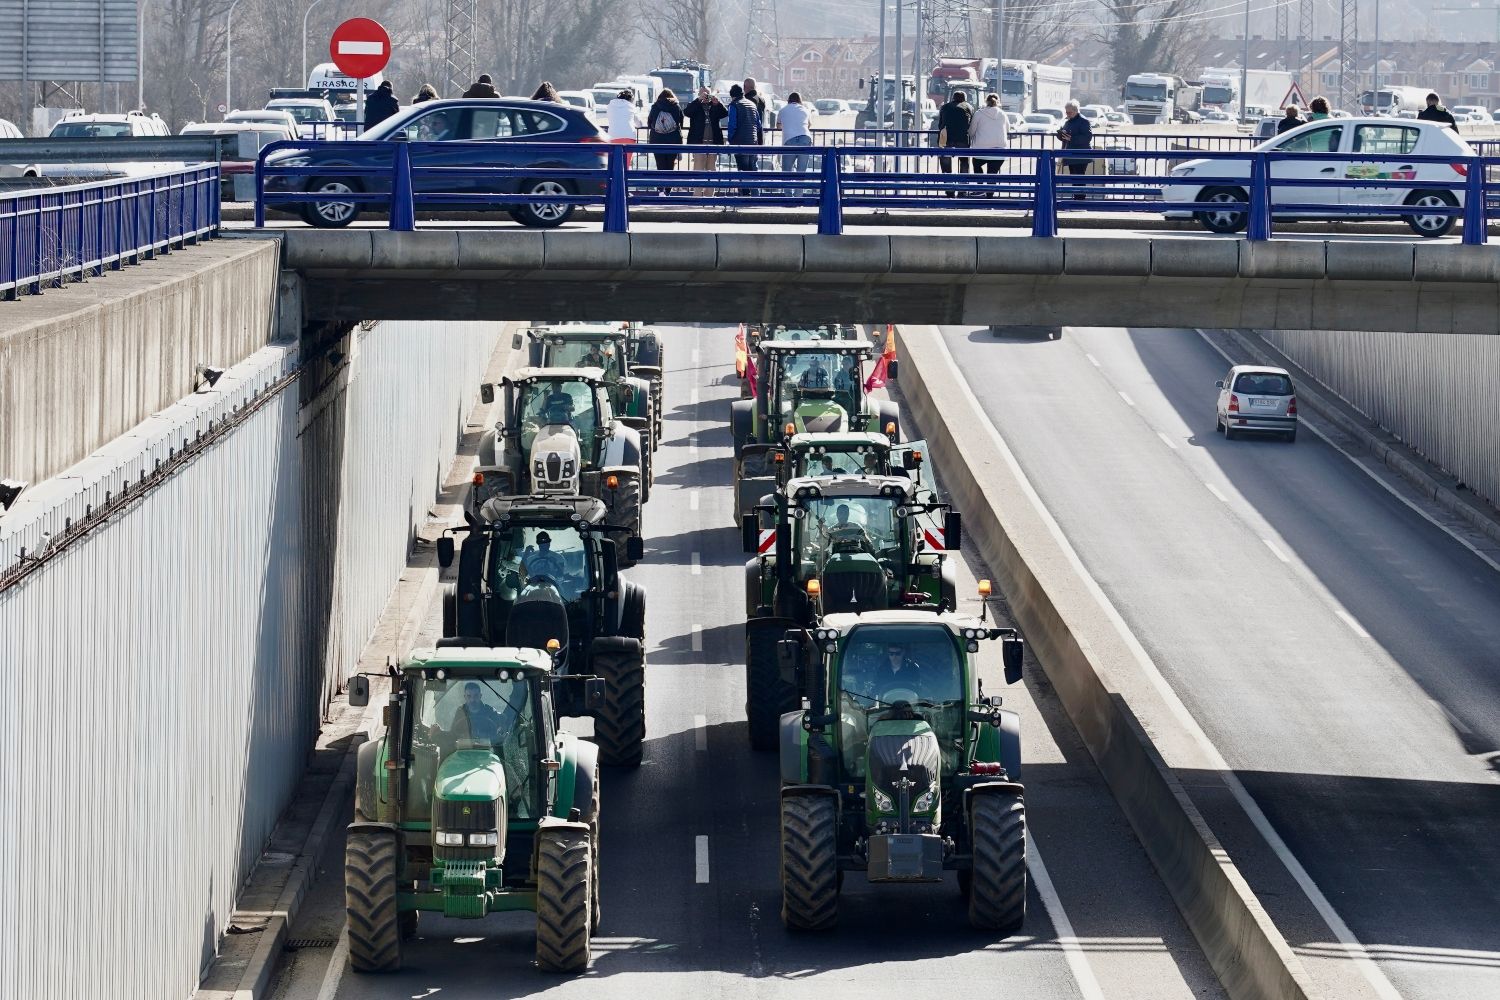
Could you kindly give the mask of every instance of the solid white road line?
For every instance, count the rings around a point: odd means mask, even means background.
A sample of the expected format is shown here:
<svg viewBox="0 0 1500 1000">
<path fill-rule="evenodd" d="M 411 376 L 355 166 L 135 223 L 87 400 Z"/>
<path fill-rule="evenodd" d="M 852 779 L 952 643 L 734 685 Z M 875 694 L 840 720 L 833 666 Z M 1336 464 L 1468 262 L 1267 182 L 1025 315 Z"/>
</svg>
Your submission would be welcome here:
<svg viewBox="0 0 1500 1000">
<path fill-rule="evenodd" d="M 695 839 L 695 883 L 700 884 L 708 884 L 710 880 L 709 869 L 709 844 L 707 835 L 697 835 Z"/>
<path fill-rule="evenodd" d="M 1105 995 L 1090 967 L 1042 858 L 1034 836 L 1027 831 L 1027 868 L 1054 928 L 1060 948 L 1084 1000 L 1104 1000 Z"/>
<path fill-rule="evenodd" d="M 690 404 L 696 406 L 700 404 L 700 391 L 698 387 L 692 387 L 690 394 Z"/>
<path fill-rule="evenodd" d="M 1020 484 L 1072 568 L 1118 630 L 1128 648 L 1174 716 L 1198 745 L 1208 763 L 1218 774 L 1254 827 L 1281 861 L 1337 939 L 1343 950 L 1382 1000 L 1402 1000 L 1399 994 L 1276 830 L 1160 670 L 1086 567 L 993 422 L 984 425 L 1009 469 Z M 977 410 L 984 412 L 967 381 L 960 382 Z"/>
<path fill-rule="evenodd" d="M 1352 615 L 1342 608 L 1335 606 L 1333 610 L 1338 617 L 1345 622 L 1358 637 L 1366 639 L 1370 638 L 1369 634 Z"/>
<path fill-rule="evenodd" d="M 1278 559 L 1284 563 L 1290 563 L 1290 558 L 1278 548 L 1278 547 L 1271 539 L 1263 538 L 1262 541 Z"/>
<path fill-rule="evenodd" d="M 691 359 L 694 365 L 696 365 L 700 362 L 701 356 L 700 349 L 695 346 L 691 351 Z"/>
<path fill-rule="evenodd" d="M 1089 353 L 1085 353 L 1085 357 L 1094 367 L 1099 368 L 1101 367 L 1100 363 L 1095 356 Z"/>
<path fill-rule="evenodd" d="M 1173 450 L 1177 450 L 1177 445 L 1168 435 L 1163 432 L 1158 431 L 1157 435 L 1167 447 Z"/>
<path fill-rule="evenodd" d="M 689 495 L 689 509 L 693 511 L 699 510 L 700 502 L 700 491 L 697 489 L 691 489 Z"/>
<path fill-rule="evenodd" d="M 702 633 L 703 626 L 698 623 L 691 624 L 691 648 L 693 652 L 702 652 L 703 648 Z"/>
<path fill-rule="evenodd" d="M 1129 395 L 1122 391 L 1117 390 L 1118 394 L 1125 403 L 1133 408 L 1136 405 Z"/>
<path fill-rule="evenodd" d="M 317 994 L 316 1000 L 333 1000 L 347 965 L 348 947 L 347 925 L 341 932 L 336 946 Z"/>
<path fill-rule="evenodd" d="M 1211 483 L 1205 482 L 1204 485 L 1211 493 L 1215 497 L 1222 502 L 1227 503 L 1229 502 L 1229 498 Z"/>
<path fill-rule="evenodd" d="M 701 561 L 699 552 L 694 551 L 691 556 L 690 574 L 696 576 L 701 575 L 702 571 Z"/>
<path fill-rule="evenodd" d="M 694 717 L 695 738 L 696 750 L 699 752 L 706 752 L 707 748 L 707 721 L 706 716 L 701 714 Z"/>
</svg>

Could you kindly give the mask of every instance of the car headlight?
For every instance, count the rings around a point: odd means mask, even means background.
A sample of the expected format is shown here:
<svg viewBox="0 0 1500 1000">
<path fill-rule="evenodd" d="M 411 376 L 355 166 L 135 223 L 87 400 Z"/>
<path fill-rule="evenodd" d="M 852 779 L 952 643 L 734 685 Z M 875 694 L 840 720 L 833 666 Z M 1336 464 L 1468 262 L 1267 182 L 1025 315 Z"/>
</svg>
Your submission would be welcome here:
<svg viewBox="0 0 1500 1000">
<path fill-rule="evenodd" d="M 1190 166 L 1178 166 L 1171 169 L 1170 176 L 1174 177 L 1183 177 L 1190 176 L 1196 169 L 1196 167 Z"/>
<path fill-rule="evenodd" d="M 929 786 L 929 788 L 920 795 L 912 805 L 912 812 L 926 812 L 932 809 L 936 800 L 936 786 Z"/>
<path fill-rule="evenodd" d="M 877 787 L 873 789 L 874 798 L 877 810 L 883 812 L 890 812 L 894 810 L 894 804 L 890 797 Z"/>
<path fill-rule="evenodd" d="M 453 847 L 461 847 L 464 843 L 464 834 L 460 832 L 442 831 L 438 831 L 434 837 L 435 842 L 438 846 Z"/>
<path fill-rule="evenodd" d="M 468 841 L 470 846 L 479 847 L 497 846 L 498 842 L 498 834 L 495 830 L 490 832 L 470 833 Z"/>
</svg>

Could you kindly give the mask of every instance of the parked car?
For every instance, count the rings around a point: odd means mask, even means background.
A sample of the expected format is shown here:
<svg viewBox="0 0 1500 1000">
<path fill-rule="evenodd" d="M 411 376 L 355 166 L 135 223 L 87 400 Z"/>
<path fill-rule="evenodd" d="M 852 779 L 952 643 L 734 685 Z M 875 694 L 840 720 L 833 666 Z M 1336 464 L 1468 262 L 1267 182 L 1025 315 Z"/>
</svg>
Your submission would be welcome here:
<svg viewBox="0 0 1500 1000">
<path fill-rule="evenodd" d="M 1111 111 L 1105 116 L 1110 124 L 1117 126 L 1130 124 L 1130 119 L 1127 115 L 1120 111 Z"/>
<path fill-rule="evenodd" d="M 15 177 L 35 177 L 39 175 L 38 165 L 22 163 L 0 163 L 0 178 Z M 20 139 L 25 137 L 17 126 L 6 120 L 0 118 L 0 139 Z"/>
<path fill-rule="evenodd" d="M 1256 123 L 1253 134 L 1254 138 L 1258 140 L 1266 140 L 1277 137 L 1277 131 L 1283 116 L 1262 116 Z"/>
<path fill-rule="evenodd" d="M 1050 115 L 1043 113 L 1030 113 L 1022 116 L 1022 121 L 1015 131 L 1022 133 L 1035 133 L 1050 134 L 1055 133 L 1060 126 L 1059 121 Z"/>
<path fill-rule="evenodd" d="M 1204 112 L 1202 117 L 1204 122 L 1221 123 L 1234 122 L 1234 117 L 1227 112 L 1219 109 L 1211 109 Z"/>
<path fill-rule="evenodd" d="M 1013 132 L 1023 131 L 1023 126 L 1025 122 L 1023 115 L 1018 112 L 1005 111 L 1004 113 L 1008 124 L 1008 129 Z"/>
<path fill-rule="evenodd" d="M 598 117 L 597 113 L 598 109 L 591 91 L 565 90 L 558 93 L 559 99 L 567 104 L 580 109 L 594 118 Z"/>
<path fill-rule="evenodd" d="M 1488 110 L 1480 106 L 1464 105 L 1456 105 L 1450 108 L 1456 118 L 1462 115 L 1470 122 L 1477 125 L 1493 125 L 1494 122 Z"/>
<path fill-rule="evenodd" d="M 1271 204 L 1314 205 L 1314 209 L 1274 213 L 1279 217 L 1317 218 L 1327 214 L 1315 206 L 1364 205 L 1398 205 L 1441 210 L 1462 208 L 1463 190 L 1426 186 L 1422 182 L 1460 182 L 1467 173 L 1462 159 L 1476 155 L 1467 142 L 1443 124 L 1421 121 L 1399 121 L 1391 118 L 1359 117 L 1345 120 L 1310 122 L 1254 147 L 1258 151 L 1361 154 L 1369 158 L 1358 162 L 1341 162 L 1311 157 L 1272 161 L 1270 178 L 1317 180 L 1348 179 L 1393 180 L 1392 186 L 1272 186 Z M 1203 202 L 1205 211 L 1173 210 L 1165 213 L 1168 218 L 1194 218 L 1212 232 L 1233 233 L 1246 226 L 1247 213 L 1235 208 L 1212 209 L 1213 205 L 1248 201 L 1247 186 L 1235 183 L 1194 184 L 1193 175 L 1247 179 L 1250 175 L 1250 161 L 1233 159 L 1192 160 L 1174 167 L 1163 193 L 1165 202 Z M 1455 224 L 1456 215 L 1415 213 L 1401 216 L 1415 232 L 1425 237 L 1445 236 Z M 1439 162 L 1416 162 L 1415 156 L 1440 156 L 1452 159 Z"/>
<path fill-rule="evenodd" d="M 188 124 L 179 131 L 180 136 L 235 136 L 236 140 L 220 161 L 221 195 L 223 201 L 249 200 L 253 199 L 253 180 L 255 165 L 260 149 L 271 142 L 299 139 L 295 126 L 273 122 L 206 122 Z M 246 178 L 249 182 L 248 188 L 244 180 L 236 182 L 236 178 Z M 240 189 L 238 198 L 236 190 L 237 183 Z"/>
<path fill-rule="evenodd" d="M 313 138 L 313 136 L 301 133 L 296 117 L 287 111 L 278 109 L 251 109 L 232 111 L 224 116 L 223 122 L 228 124 L 275 125 L 290 129 L 294 138 Z"/>
<path fill-rule="evenodd" d="M 1235 365 L 1216 385 L 1219 391 L 1216 412 L 1216 430 L 1230 440 L 1242 432 L 1279 434 L 1289 442 L 1295 441 L 1298 422 L 1297 406 L 1294 387 L 1289 374 L 1285 369 L 1258 365 Z"/>
<path fill-rule="evenodd" d="M 131 111 L 118 114 L 72 114 L 58 121 L 49 132 L 49 138 L 137 138 L 170 136 L 169 128 L 158 115 Z M 141 161 L 109 161 L 105 162 L 40 164 L 37 168 L 37 176 L 95 179 L 125 176 L 138 176 L 187 166 L 181 162 Z"/>
<path fill-rule="evenodd" d="M 300 137 L 310 139 L 334 139 L 343 138 L 343 130 L 331 128 L 327 123 L 341 120 L 331 104 L 327 99 L 305 98 L 280 98 L 267 101 L 266 109 L 284 111 L 292 115 L 299 130 Z"/>
<path fill-rule="evenodd" d="M 606 141 L 589 115 L 574 106 L 520 99 L 435 100 L 404 109 L 349 142 L 275 151 L 266 157 L 267 166 L 327 168 L 315 176 L 268 176 L 266 191 L 337 193 L 389 191 L 387 176 L 357 176 L 339 172 L 342 166 L 390 166 L 390 148 L 372 144 L 395 140 L 421 143 L 412 149 L 412 166 L 510 166 L 527 168 L 600 169 L 605 163 L 603 150 L 586 145 L 576 153 L 532 152 L 527 148 L 536 143 L 600 144 Z M 563 224 L 572 214 L 575 206 L 561 202 L 507 203 L 503 194 L 601 194 L 604 181 L 506 173 L 487 178 L 446 179 L 418 176 L 415 191 L 496 195 L 491 202 L 465 205 L 468 210 L 507 211 L 524 226 L 547 228 Z M 361 214 L 361 202 L 306 202 L 300 210 L 305 220 L 316 227 L 346 227 Z M 441 148 L 445 142 L 464 142 L 450 151 Z"/>
<path fill-rule="evenodd" d="M 834 115 L 846 113 L 852 110 L 848 102 L 840 99 L 820 99 L 813 102 L 813 105 L 819 115 Z"/>
</svg>

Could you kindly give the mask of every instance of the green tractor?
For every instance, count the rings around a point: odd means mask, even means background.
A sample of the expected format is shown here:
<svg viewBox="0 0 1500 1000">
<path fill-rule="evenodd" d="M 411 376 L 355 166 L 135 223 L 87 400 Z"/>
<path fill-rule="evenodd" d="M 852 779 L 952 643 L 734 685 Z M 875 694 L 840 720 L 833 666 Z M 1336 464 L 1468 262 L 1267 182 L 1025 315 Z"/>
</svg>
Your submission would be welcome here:
<svg viewBox="0 0 1500 1000">
<path fill-rule="evenodd" d="M 914 480 L 903 477 L 835 476 L 794 479 L 741 521 L 743 549 L 752 556 L 745 565 L 746 609 L 746 706 L 751 746 L 759 750 L 775 749 L 778 719 L 799 705 L 803 686 L 780 668 L 775 646 L 789 628 L 810 628 L 827 614 L 909 608 L 953 611 L 957 605 L 955 572 L 947 556 L 961 547 L 961 516 Z"/>
<path fill-rule="evenodd" d="M 900 416 L 895 402 L 872 395 L 864 389 L 867 363 L 878 354 L 876 347 L 866 340 L 763 340 L 751 351 L 757 375 L 754 397 L 731 401 L 731 427 L 736 457 L 748 443 L 772 443 L 802 432 L 882 432 L 894 442 L 900 441 Z M 887 377 L 896 378 L 896 363 L 891 362 Z"/>
<path fill-rule="evenodd" d="M 925 442 L 921 441 L 893 445 L 885 433 L 867 432 L 798 433 L 778 444 L 748 444 L 735 459 L 735 494 L 734 523 L 740 525 L 742 517 L 793 478 L 847 475 L 909 475 L 920 480 L 920 468 L 925 450 Z"/>
<path fill-rule="evenodd" d="M 642 506 L 649 497 L 652 453 L 647 439 L 614 415 L 610 388 L 600 369 L 524 368 L 503 380 L 502 421 L 481 435 L 473 483 L 465 504 L 465 516 L 470 524 L 478 523 L 480 510 L 491 497 L 530 494 L 597 497 L 605 503 L 612 523 L 627 526 L 634 537 L 641 534 Z M 495 384 L 481 384 L 481 399 L 488 403 L 495 399 Z M 631 566 L 621 538 L 621 566 Z"/>
<path fill-rule="evenodd" d="M 600 368 L 604 381 L 610 384 L 615 412 L 626 425 L 636 429 L 653 450 L 659 447 L 662 430 L 662 376 L 660 368 L 635 363 L 644 354 L 659 359 L 660 349 L 648 353 L 643 346 L 645 336 L 620 324 L 565 323 L 531 328 L 523 334 L 528 343 L 528 365 L 535 368 Z M 522 348 L 523 333 L 513 335 L 513 349 Z"/>
<path fill-rule="evenodd" d="M 446 640 L 476 646 L 545 646 L 554 639 L 559 645 L 555 669 L 560 676 L 596 676 L 602 679 L 602 696 L 586 705 L 581 687 L 574 686 L 553 696 L 553 707 L 560 716 L 592 716 L 600 760 L 606 765 L 633 767 L 640 764 L 645 729 L 644 658 L 646 590 L 618 573 L 619 536 L 623 536 L 632 561 L 640 559 L 643 542 L 626 526 L 609 523 L 607 507 L 594 497 L 495 497 L 485 503 L 475 524 L 449 530 L 466 534 L 458 555 L 458 578 L 443 594 L 443 634 Z M 454 538 L 446 533 L 438 541 L 438 559 L 445 570 L 454 563 Z"/>
<path fill-rule="evenodd" d="M 600 683 L 588 677 L 556 677 L 550 655 L 531 648 L 441 648 L 417 651 L 392 674 L 392 691 L 384 710 L 384 735 L 358 749 L 354 820 L 347 829 L 345 871 L 349 958 L 355 972 L 391 972 L 401 968 L 403 942 L 415 935 L 420 912 L 474 920 L 495 912 L 527 910 L 537 913 L 536 962 L 546 971 L 577 972 L 588 967 L 591 937 L 600 919 L 599 874 L 600 801 L 595 747 L 557 729 L 549 702 L 559 692 L 582 686 L 584 698 L 597 695 Z M 367 705 L 370 697 L 369 679 L 358 675 L 349 683 L 350 704 Z"/>
<path fill-rule="evenodd" d="M 858 328 L 855 324 L 826 324 L 814 326 L 790 326 L 783 324 L 749 324 L 746 328 L 746 344 L 752 349 L 762 340 L 796 341 L 813 340 L 855 340 L 860 339 Z"/>
<path fill-rule="evenodd" d="M 940 882 L 950 870 L 967 900 L 969 921 L 975 928 L 1009 935 L 1024 923 L 1027 889 L 1024 789 L 1022 785 L 1019 715 L 1002 708 L 999 696 L 986 698 L 976 675 L 980 642 L 1001 638 L 1005 681 L 1013 684 L 1021 678 L 1023 646 L 1014 629 L 991 627 L 984 619 L 947 612 L 893 610 L 828 616 L 815 628 L 789 630 L 776 649 L 789 670 L 807 678 L 808 708 L 790 711 L 779 720 L 782 920 L 790 930 L 823 931 L 835 924 L 844 872 L 861 870 L 872 884 Z"/>
</svg>

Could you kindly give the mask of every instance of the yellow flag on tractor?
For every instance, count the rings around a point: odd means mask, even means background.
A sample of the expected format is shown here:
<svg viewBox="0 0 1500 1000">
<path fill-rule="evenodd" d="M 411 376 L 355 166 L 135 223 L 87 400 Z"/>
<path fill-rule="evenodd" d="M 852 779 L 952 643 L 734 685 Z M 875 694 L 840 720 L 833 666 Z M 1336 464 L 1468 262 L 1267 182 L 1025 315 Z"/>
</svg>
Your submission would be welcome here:
<svg viewBox="0 0 1500 1000">
<path fill-rule="evenodd" d="M 735 340 L 735 363 L 737 378 L 745 379 L 748 361 L 748 354 L 745 329 L 744 324 L 740 324 Z"/>
</svg>

